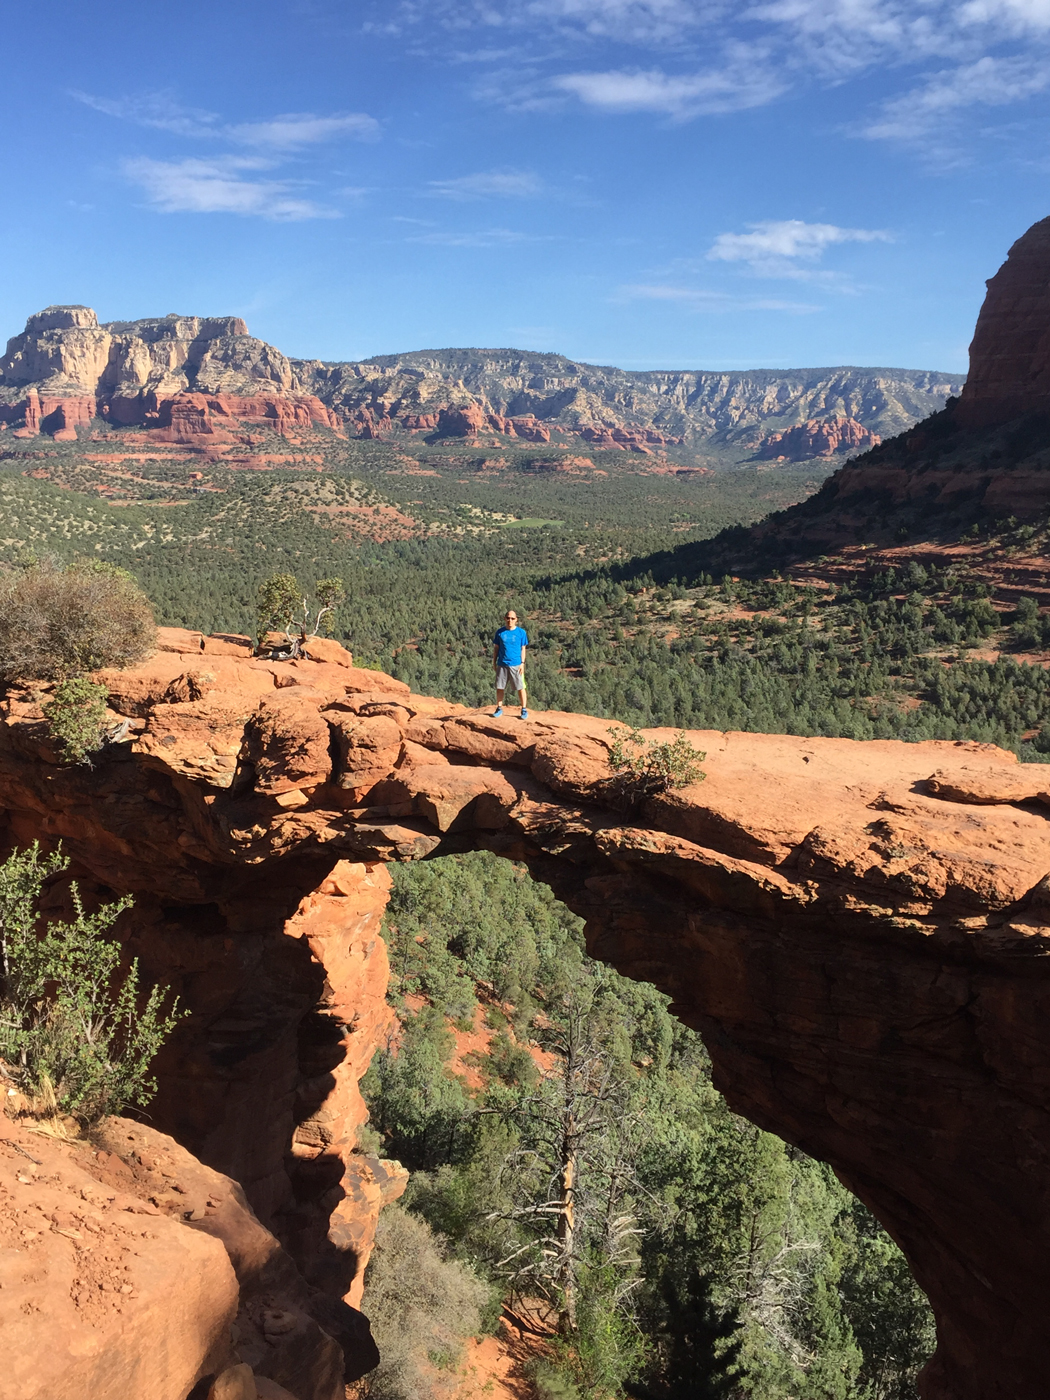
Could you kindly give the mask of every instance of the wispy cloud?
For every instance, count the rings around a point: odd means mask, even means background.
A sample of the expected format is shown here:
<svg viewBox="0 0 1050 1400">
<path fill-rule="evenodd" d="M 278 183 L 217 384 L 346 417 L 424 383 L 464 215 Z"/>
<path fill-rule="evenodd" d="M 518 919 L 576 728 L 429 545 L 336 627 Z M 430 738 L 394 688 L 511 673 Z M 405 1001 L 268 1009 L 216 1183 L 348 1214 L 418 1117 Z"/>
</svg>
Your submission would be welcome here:
<svg viewBox="0 0 1050 1400">
<path fill-rule="evenodd" d="M 631 71 L 580 72 L 560 75 L 551 80 L 550 85 L 554 90 L 574 96 L 585 105 L 602 111 L 623 113 L 644 111 L 664 114 L 678 120 L 684 120 L 700 115 L 738 111 L 766 104 L 786 89 L 786 84 L 757 61 L 739 63 L 722 68 L 681 75 L 669 74 L 661 70 Z"/>
<path fill-rule="evenodd" d="M 310 113 L 298 113 L 279 116 L 260 122 L 240 123 L 224 127 L 221 134 L 231 141 L 245 145 L 268 148 L 278 152 L 292 152 L 307 146 L 348 137 L 353 139 L 373 141 L 379 138 L 380 128 L 378 121 L 367 114 L 353 113 L 322 116 Z"/>
<path fill-rule="evenodd" d="M 745 298 L 718 291 L 660 284 L 627 285 L 619 289 L 616 300 L 648 300 L 674 302 L 698 312 L 722 313 L 740 310 L 780 311 L 796 314 L 810 314 L 822 309 L 817 305 L 774 298 Z"/>
<path fill-rule="evenodd" d="M 453 247 L 474 248 L 500 247 L 523 242 L 543 241 L 544 236 L 532 235 L 500 227 L 481 230 L 461 232 L 439 231 L 411 236 L 405 241 L 418 244 Z"/>
<path fill-rule="evenodd" d="M 836 274 L 814 274 L 811 269 L 798 267 L 798 262 L 809 263 L 818 261 L 829 247 L 837 244 L 883 242 L 893 241 L 888 231 L 844 227 L 823 223 L 809 223 L 799 220 L 770 220 L 747 225 L 749 231 L 744 233 L 725 232 L 717 236 L 707 255 L 708 260 L 746 264 L 751 271 L 760 276 L 793 278 L 797 280 L 837 281 Z"/>
<path fill-rule="evenodd" d="M 196 139 L 205 138 L 281 152 L 294 152 L 308 146 L 345 138 L 371 141 L 380 137 L 380 126 L 376 119 L 364 113 L 341 113 L 326 115 L 310 113 L 289 113 L 254 122 L 227 123 L 216 113 L 179 104 L 170 93 L 158 92 L 118 98 L 107 98 L 74 89 L 70 95 L 83 104 L 114 118 Z"/>
<path fill-rule="evenodd" d="M 542 111 L 571 100 L 607 115 L 649 113 L 679 121 L 762 106 L 815 83 L 834 86 L 877 70 L 894 96 L 852 133 L 870 138 L 921 143 L 926 137 L 963 122 L 970 107 L 1016 105 L 1045 90 L 1050 61 L 1050 0 L 753 0 L 736 7 L 723 0 L 403 0 L 383 8 L 383 23 L 390 34 L 426 24 L 436 46 L 446 43 L 449 62 L 463 54 L 488 69 L 473 88 L 478 98 L 517 111 Z M 587 56 L 619 46 L 615 64 L 587 62 Z"/>
<path fill-rule="evenodd" d="M 345 139 L 376 140 L 380 134 L 379 122 L 363 113 L 289 113 L 254 122 L 226 122 L 216 113 L 182 105 L 168 92 L 157 92 L 118 98 L 107 98 L 76 90 L 70 95 L 94 110 L 141 127 L 157 129 L 209 146 L 246 147 L 260 154 L 195 156 L 174 160 L 137 156 L 121 162 L 124 175 L 143 190 L 150 206 L 159 212 L 226 213 L 285 221 L 340 217 L 339 212 L 299 193 L 302 183 L 275 176 L 261 178 L 261 172 L 274 170 L 308 148 Z M 368 192 L 359 186 L 345 186 L 335 192 L 345 198 L 359 198 Z"/>
<path fill-rule="evenodd" d="M 83 104 L 110 117 L 188 137 L 213 137 L 221 131 L 221 120 L 218 114 L 203 109 L 187 107 L 177 102 L 169 92 L 155 92 L 117 98 L 106 98 L 74 88 L 69 95 Z"/>
<path fill-rule="evenodd" d="M 529 171 L 503 170 L 477 173 L 447 179 L 430 181 L 428 187 L 431 194 L 456 200 L 473 200 L 489 198 L 532 198 L 543 192 L 543 184 L 539 176 Z"/>
<path fill-rule="evenodd" d="M 224 213 L 282 221 L 299 221 L 311 219 L 339 217 L 337 212 L 297 195 L 291 182 L 274 179 L 249 178 L 250 174 L 270 169 L 272 164 L 263 158 L 229 157 L 209 160 L 192 158 L 179 161 L 163 161 L 140 157 L 124 161 L 122 169 L 127 178 L 143 190 L 150 206 L 161 213 Z"/>
<path fill-rule="evenodd" d="M 1050 54 L 1002 59 L 986 56 L 972 63 L 935 73 L 924 83 L 884 104 L 878 116 L 861 128 L 861 134 L 869 139 L 911 143 L 927 143 L 936 136 L 935 151 L 940 156 L 955 125 L 954 119 L 976 106 L 1005 106 L 1014 104 L 1046 91 L 1050 84 Z"/>
</svg>

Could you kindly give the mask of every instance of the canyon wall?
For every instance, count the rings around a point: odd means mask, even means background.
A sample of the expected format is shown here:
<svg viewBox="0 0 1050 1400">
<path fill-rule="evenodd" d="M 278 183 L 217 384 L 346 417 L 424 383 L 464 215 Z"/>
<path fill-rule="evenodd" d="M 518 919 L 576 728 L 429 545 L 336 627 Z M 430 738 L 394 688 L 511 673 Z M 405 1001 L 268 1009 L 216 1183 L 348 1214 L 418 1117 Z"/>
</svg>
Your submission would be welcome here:
<svg viewBox="0 0 1050 1400">
<path fill-rule="evenodd" d="M 981 744 L 870 742 L 697 732 L 689 738 L 706 753 L 706 782 L 647 802 L 631 817 L 609 784 L 609 721 L 538 712 L 528 725 L 418 695 L 323 643 L 323 661 L 260 662 L 237 642 L 167 629 L 154 659 L 128 672 L 103 673 L 114 717 L 127 717 L 130 732 L 89 770 L 59 765 L 40 717 L 46 686 L 9 692 L 0 726 L 0 787 L 8 844 L 62 841 L 90 898 L 136 893 L 122 933 L 149 977 L 173 985 L 192 1012 L 162 1056 L 153 1122 L 214 1168 L 238 1179 L 311 1285 L 333 1300 L 356 1297 L 370 1211 L 400 1186 L 390 1167 L 351 1150 L 362 1111 L 355 1080 L 385 1031 L 384 956 L 378 934 L 387 862 L 480 847 L 523 862 L 585 920 L 591 953 L 669 993 L 678 1016 L 704 1034 L 720 1089 L 735 1109 L 831 1164 L 901 1243 L 938 1316 L 938 1350 L 922 1381 L 929 1400 L 1035 1400 L 1046 1392 L 1050 1227 L 1043 1197 L 1050 1164 L 1050 770 Z"/>
<path fill-rule="evenodd" d="M 339 419 L 301 386 L 287 358 L 271 346 L 249 335 L 245 323 L 238 317 L 207 318 L 171 316 L 133 322 L 100 325 L 91 307 L 51 307 L 29 318 L 23 333 L 11 339 L 0 361 L 0 419 L 23 423 L 17 437 L 47 432 L 58 440 L 76 440 L 76 426 L 88 427 L 95 416 L 119 425 L 140 425 L 161 430 L 161 441 L 181 441 L 222 431 L 215 418 L 264 424 L 280 432 L 314 425 L 339 428 Z"/>
<path fill-rule="evenodd" d="M 579 444 L 646 455 L 678 447 L 694 452 L 709 444 L 752 450 L 766 429 L 858 420 L 861 438 L 832 429 L 815 437 L 816 453 L 843 451 L 910 425 L 938 408 L 961 386 L 962 377 L 922 371 L 852 368 L 737 372 L 635 372 L 578 363 L 563 356 L 508 350 L 424 351 L 345 364 L 292 359 L 250 334 L 239 317 L 166 317 L 100 325 L 92 308 L 55 306 L 31 316 L 0 359 L 0 426 L 13 425 L 16 436 L 31 437 L 43 432 L 69 442 L 97 416 L 115 426 L 145 427 L 160 440 L 208 447 L 228 433 L 262 425 L 286 435 L 315 425 L 367 439 L 423 435 L 499 444 L 505 439 L 570 446 Z M 793 438 L 791 457 L 807 440 Z"/>
</svg>

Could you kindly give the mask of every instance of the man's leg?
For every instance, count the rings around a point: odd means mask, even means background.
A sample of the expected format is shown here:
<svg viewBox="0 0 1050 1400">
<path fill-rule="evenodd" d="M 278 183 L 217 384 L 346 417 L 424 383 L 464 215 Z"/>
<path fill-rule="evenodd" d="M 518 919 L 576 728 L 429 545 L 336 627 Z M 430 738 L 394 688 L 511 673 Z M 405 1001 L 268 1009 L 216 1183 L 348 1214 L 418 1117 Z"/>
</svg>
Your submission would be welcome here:
<svg viewBox="0 0 1050 1400">
<path fill-rule="evenodd" d="M 499 716 L 502 711 L 504 699 L 505 689 L 498 686 L 496 691 L 497 703 L 496 711 L 494 713 L 494 717 Z"/>
<path fill-rule="evenodd" d="M 522 682 L 519 688 L 518 694 L 521 707 L 521 712 L 523 716 L 527 716 L 527 692 L 523 676 Z"/>
</svg>

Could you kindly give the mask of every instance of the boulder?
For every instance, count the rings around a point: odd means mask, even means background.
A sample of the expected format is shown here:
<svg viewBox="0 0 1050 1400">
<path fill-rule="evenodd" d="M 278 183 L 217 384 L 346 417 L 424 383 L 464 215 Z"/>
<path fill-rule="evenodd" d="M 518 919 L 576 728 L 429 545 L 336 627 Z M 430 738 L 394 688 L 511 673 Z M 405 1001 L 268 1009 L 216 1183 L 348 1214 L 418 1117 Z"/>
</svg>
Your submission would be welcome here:
<svg viewBox="0 0 1050 1400">
<path fill-rule="evenodd" d="M 331 772 L 330 737 L 329 726 L 318 712 L 317 705 L 307 698 L 297 699 L 286 690 L 281 698 L 265 699 L 251 717 L 246 728 L 244 750 L 246 761 L 254 765 L 256 792 L 273 795 L 326 782 Z"/>
</svg>

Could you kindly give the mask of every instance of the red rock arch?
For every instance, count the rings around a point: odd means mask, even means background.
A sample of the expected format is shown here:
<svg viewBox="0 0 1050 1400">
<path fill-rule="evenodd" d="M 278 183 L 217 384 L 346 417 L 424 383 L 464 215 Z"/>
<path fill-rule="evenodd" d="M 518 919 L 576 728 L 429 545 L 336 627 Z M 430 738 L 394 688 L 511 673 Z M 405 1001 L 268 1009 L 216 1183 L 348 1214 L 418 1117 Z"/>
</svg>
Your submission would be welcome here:
<svg viewBox="0 0 1050 1400">
<path fill-rule="evenodd" d="M 678 1015 L 705 1036 L 720 1089 L 736 1110 L 830 1163 L 899 1241 L 938 1314 L 939 1347 L 923 1392 L 940 1400 L 1042 1397 L 1050 1364 L 1048 1244 L 1050 1013 L 1050 770 L 980 744 L 872 742 L 701 732 L 691 737 L 707 755 L 705 783 L 649 802 L 630 822 L 606 805 L 608 721 L 539 712 L 529 725 L 417 695 L 385 675 L 357 669 L 334 643 L 317 647 L 326 660 L 274 663 L 251 659 L 243 642 L 164 629 L 161 652 L 135 671 L 104 674 L 115 714 L 130 720 L 130 735 L 91 770 L 58 765 L 41 720 L 39 691 L 11 691 L 0 727 L 0 789 L 8 845 L 61 840 L 85 883 L 139 896 L 124 935 L 152 978 L 170 982 L 195 1012 L 165 1055 L 153 1121 L 210 1164 L 242 1180 L 254 1204 L 317 1280 L 343 1291 L 340 1261 L 368 1251 L 366 1218 L 397 1185 L 350 1153 L 363 1113 L 356 1082 L 385 1029 L 385 952 L 378 934 L 391 862 L 477 847 L 522 860 L 586 921 L 590 952 L 671 994 Z"/>
</svg>

